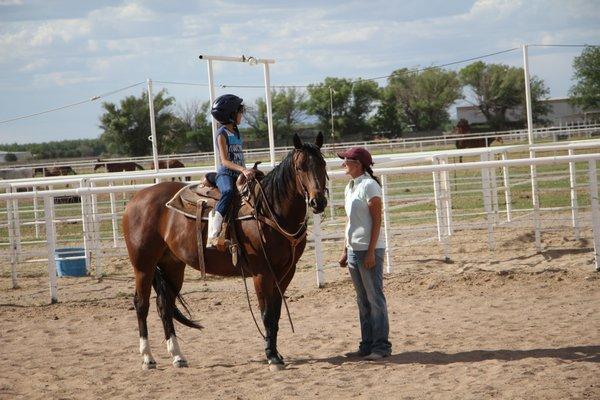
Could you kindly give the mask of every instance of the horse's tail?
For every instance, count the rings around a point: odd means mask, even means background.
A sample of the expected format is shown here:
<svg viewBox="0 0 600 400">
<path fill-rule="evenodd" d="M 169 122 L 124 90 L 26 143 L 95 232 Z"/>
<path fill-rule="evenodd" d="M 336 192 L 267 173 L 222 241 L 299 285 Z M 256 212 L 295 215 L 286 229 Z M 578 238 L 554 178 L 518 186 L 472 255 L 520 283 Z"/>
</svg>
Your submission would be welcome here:
<svg viewBox="0 0 600 400">
<path fill-rule="evenodd" d="M 135 163 L 134 163 L 136 168 L 138 168 L 140 170 L 144 170 L 143 166 L 139 165 L 141 164 Z"/>
<path fill-rule="evenodd" d="M 157 266 L 155 270 L 153 285 L 163 309 L 168 313 L 168 311 L 172 311 L 173 318 L 180 323 L 191 328 L 200 329 L 204 329 L 201 325 L 185 316 L 175 305 L 175 302 L 171 303 L 168 299 L 175 297 L 181 304 L 187 314 L 191 316 L 187 302 L 184 299 L 181 294 L 175 292 L 173 285 L 164 274 L 164 272 Z"/>
</svg>

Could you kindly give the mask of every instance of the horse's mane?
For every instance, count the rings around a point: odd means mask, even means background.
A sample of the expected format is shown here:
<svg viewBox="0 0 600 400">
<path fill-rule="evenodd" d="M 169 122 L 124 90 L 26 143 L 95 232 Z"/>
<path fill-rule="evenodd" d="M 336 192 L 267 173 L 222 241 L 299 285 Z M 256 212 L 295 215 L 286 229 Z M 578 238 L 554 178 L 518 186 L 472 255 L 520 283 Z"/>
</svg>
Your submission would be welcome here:
<svg viewBox="0 0 600 400">
<path fill-rule="evenodd" d="M 273 204 L 280 204 L 289 199 L 289 194 L 295 190 L 296 182 L 295 172 L 293 164 L 293 155 L 295 150 L 293 148 L 286 156 L 276 167 L 265 176 L 261 182 L 264 191 L 268 198 L 272 199 Z M 325 161 L 320 150 L 316 145 L 309 143 L 303 143 L 301 150 L 306 152 L 320 160 Z"/>
</svg>

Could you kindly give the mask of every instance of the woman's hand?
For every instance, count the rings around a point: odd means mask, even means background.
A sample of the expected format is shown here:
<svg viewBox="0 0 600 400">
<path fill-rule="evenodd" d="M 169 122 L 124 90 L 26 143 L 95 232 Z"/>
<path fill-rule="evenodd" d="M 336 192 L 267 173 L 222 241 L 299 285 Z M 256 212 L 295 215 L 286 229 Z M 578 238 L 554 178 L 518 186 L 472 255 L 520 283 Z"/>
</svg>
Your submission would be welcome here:
<svg viewBox="0 0 600 400">
<path fill-rule="evenodd" d="M 368 250 L 365 256 L 365 258 L 363 264 L 366 269 L 371 269 L 374 267 L 376 262 L 375 257 L 375 251 L 373 250 Z"/>
<path fill-rule="evenodd" d="M 255 170 L 253 169 L 244 169 L 243 168 L 242 173 L 246 178 L 248 180 L 250 180 L 254 178 L 255 176 Z"/>
<path fill-rule="evenodd" d="M 343 255 L 342 256 L 339 261 L 339 266 L 342 268 L 346 268 L 347 266 L 347 249 L 344 249 Z"/>
</svg>

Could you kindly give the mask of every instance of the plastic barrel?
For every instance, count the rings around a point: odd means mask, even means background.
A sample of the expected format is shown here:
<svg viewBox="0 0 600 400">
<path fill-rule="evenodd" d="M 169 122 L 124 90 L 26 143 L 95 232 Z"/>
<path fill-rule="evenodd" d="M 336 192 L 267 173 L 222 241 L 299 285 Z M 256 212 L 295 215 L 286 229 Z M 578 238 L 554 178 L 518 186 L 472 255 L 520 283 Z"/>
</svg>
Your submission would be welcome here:
<svg viewBox="0 0 600 400">
<path fill-rule="evenodd" d="M 87 272 L 86 267 L 85 250 L 82 248 L 71 247 L 67 248 L 60 248 L 55 250 L 55 261 L 58 277 L 68 276 L 73 276 L 77 277 L 86 276 Z"/>
</svg>

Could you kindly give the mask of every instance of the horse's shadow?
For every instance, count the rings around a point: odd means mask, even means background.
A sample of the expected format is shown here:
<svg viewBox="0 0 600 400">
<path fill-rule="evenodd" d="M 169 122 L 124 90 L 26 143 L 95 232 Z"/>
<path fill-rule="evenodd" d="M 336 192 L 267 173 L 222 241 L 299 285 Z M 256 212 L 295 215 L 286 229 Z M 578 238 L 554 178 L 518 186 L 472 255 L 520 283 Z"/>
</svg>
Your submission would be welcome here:
<svg viewBox="0 0 600 400">
<path fill-rule="evenodd" d="M 445 365 L 456 363 L 471 363 L 491 360 L 516 361 L 528 358 L 554 358 L 574 362 L 587 362 L 600 363 L 600 346 L 577 346 L 552 349 L 508 350 L 504 349 L 496 350 L 477 350 L 454 353 L 413 351 L 395 354 L 376 362 L 390 364 L 412 364 Z M 319 363 L 327 363 L 335 365 L 340 365 L 350 362 L 365 362 L 360 358 L 351 358 L 341 355 L 324 358 L 302 358 L 290 360 L 291 365 L 297 365 Z"/>
</svg>

